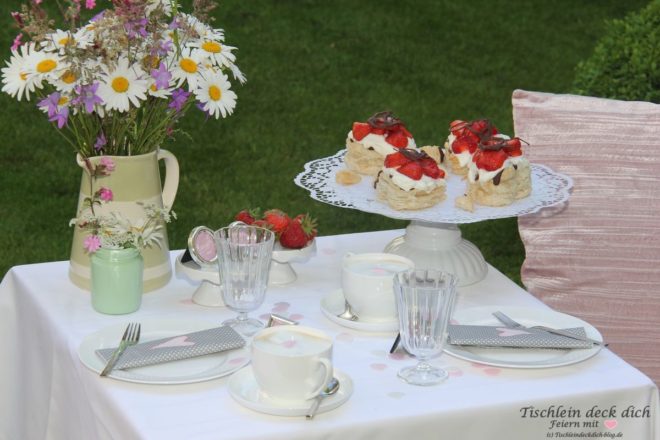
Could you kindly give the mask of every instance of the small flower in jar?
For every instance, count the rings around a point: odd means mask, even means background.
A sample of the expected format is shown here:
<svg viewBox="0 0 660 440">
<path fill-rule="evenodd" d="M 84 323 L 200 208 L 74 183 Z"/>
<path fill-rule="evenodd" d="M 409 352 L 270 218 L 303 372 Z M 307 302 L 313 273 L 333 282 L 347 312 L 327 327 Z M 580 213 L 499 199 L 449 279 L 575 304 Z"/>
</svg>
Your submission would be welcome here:
<svg viewBox="0 0 660 440">
<path fill-rule="evenodd" d="M 98 250 L 101 246 L 101 242 L 100 238 L 96 235 L 89 235 L 84 239 L 83 244 L 83 245 L 85 249 L 88 253 L 92 253 Z"/>
</svg>

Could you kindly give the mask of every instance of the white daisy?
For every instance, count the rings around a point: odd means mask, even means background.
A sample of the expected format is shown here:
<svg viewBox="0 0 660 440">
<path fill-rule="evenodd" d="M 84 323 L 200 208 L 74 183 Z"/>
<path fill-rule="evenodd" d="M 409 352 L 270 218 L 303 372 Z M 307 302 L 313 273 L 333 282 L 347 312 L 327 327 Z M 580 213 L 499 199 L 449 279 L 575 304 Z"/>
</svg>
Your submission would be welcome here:
<svg viewBox="0 0 660 440">
<path fill-rule="evenodd" d="M 3 85 L 2 91 L 13 97 L 17 97 L 19 101 L 22 99 L 24 93 L 27 101 L 30 99 L 30 93 L 34 92 L 35 88 L 42 89 L 42 77 L 29 73 L 28 69 L 28 61 L 35 48 L 34 42 L 20 46 L 20 51 L 13 50 L 9 62 L 5 61 L 7 67 L 1 68 Z"/>
<path fill-rule="evenodd" d="M 148 81 L 148 87 L 147 91 L 149 96 L 153 96 L 159 98 L 168 98 L 172 93 L 173 88 L 170 87 L 166 88 L 157 88 L 156 82 L 153 78 Z"/>
<path fill-rule="evenodd" d="M 223 118 L 232 113 L 236 105 L 237 94 L 230 90 L 230 84 L 226 75 L 221 73 L 215 73 L 213 74 L 207 74 L 205 78 L 200 79 L 198 87 L 194 92 L 197 99 L 203 106 L 203 110 L 218 119 L 221 113 Z"/>
<path fill-rule="evenodd" d="M 241 84 L 245 84 L 247 82 L 247 78 L 246 77 L 238 67 L 234 64 L 229 64 L 229 68 L 233 75 L 234 79 L 237 79 Z"/>
<path fill-rule="evenodd" d="M 201 78 L 201 74 L 204 69 L 203 64 L 206 57 L 204 53 L 198 49 L 184 48 L 181 53 L 180 57 L 176 57 L 170 62 L 172 75 L 178 86 L 180 86 L 187 80 L 189 91 L 194 91 L 198 82 Z"/>
<path fill-rule="evenodd" d="M 237 48 L 221 44 L 221 42 L 210 39 L 201 39 L 194 42 L 190 43 L 190 47 L 197 47 L 201 51 L 218 66 L 224 66 L 228 67 L 236 61 L 236 57 L 231 51 Z"/>
<path fill-rule="evenodd" d="M 57 53 L 51 53 L 43 51 L 34 51 L 29 55 L 26 68 L 29 74 L 37 75 L 45 79 L 55 79 L 62 74 L 62 72 L 66 70 L 66 65 Z"/>
<path fill-rule="evenodd" d="M 43 49 L 48 52 L 57 52 L 61 55 L 63 55 L 67 47 L 74 47 L 84 49 L 92 45 L 93 39 L 93 34 L 89 32 L 83 27 L 77 31 L 72 35 L 70 31 L 59 30 L 59 29 L 52 33 L 48 34 L 42 43 Z"/>
<path fill-rule="evenodd" d="M 110 71 L 106 66 L 102 66 L 104 73 L 98 89 L 98 94 L 104 102 L 107 110 L 116 110 L 120 112 L 124 112 L 128 111 L 131 103 L 136 107 L 140 107 L 140 100 L 146 100 L 147 84 L 146 75 L 137 64 L 129 68 L 129 63 L 127 58 L 121 57 L 114 70 Z"/>
<path fill-rule="evenodd" d="M 76 86 L 80 83 L 80 79 L 71 69 L 67 69 L 61 73 L 58 77 L 50 81 L 53 85 L 59 92 L 68 93 L 72 92 Z"/>
</svg>

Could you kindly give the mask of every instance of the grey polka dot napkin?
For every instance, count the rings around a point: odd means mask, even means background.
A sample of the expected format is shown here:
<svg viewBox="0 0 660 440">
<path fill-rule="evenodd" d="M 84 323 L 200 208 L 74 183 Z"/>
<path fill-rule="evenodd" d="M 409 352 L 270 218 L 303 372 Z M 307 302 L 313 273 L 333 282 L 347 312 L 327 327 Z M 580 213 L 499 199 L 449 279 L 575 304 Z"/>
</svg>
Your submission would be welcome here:
<svg viewBox="0 0 660 440">
<path fill-rule="evenodd" d="M 246 343 L 242 336 L 229 326 L 222 326 L 216 328 L 145 342 L 128 347 L 117 362 L 115 369 L 124 369 L 175 361 L 230 350 L 243 347 Z M 96 350 L 97 355 L 106 363 L 116 348 L 108 348 Z"/>
<path fill-rule="evenodd" d="M 497 347 L 542 348 L 592 348 L 592 343 L 549 333 L 542 330 L 529 328 L 521 329 L 516 329 L 499 326 L 455 325 L 449 325 L 448 332 L 448 342 L 453 345 Z M 562 329 L 582 338 L 587 336 L 583 327 Z"/>
</svg>

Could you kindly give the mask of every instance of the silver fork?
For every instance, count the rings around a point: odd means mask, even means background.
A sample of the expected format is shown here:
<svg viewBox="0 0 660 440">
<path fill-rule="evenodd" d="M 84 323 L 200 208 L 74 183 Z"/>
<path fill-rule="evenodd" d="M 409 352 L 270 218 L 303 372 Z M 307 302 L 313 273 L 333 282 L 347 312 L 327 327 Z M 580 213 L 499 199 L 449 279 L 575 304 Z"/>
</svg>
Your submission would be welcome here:
<svg viewBox="0 0 660 440">
<path fill-rule="evenodd" d="M 500 311 L 497 311 L 492 314 L 506 326 L 511 328 L 532 329 L 536 329 L 545 331 L 549 333 L 555 334 L 573 339 L 591 343 L 600 346 L 608 346 L 601 341 L 599 341 L 586 337 L 582 337 L 560 329 L 556 329 L 544 326 L 535 326 L 527 327 L 515 321 Z"/>
<path fill-rule="evenodd" d="M 112 370 L 127 347 L 137 344 L 140 338 L 141 325 L 138 323 L 130 323 L 127 327 L 121 339 L 119 346 L 114 352 L 103 370 L 99 375 L 103 377 L 107 376 Z"/>
</svg>

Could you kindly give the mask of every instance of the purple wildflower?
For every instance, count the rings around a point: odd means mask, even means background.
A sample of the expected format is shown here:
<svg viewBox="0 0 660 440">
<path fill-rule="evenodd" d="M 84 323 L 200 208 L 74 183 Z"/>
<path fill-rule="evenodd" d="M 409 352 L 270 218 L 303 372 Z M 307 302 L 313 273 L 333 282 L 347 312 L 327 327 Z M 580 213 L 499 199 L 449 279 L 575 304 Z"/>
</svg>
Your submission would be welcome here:
<svg viewBox="0 0 660 440">
<path fill-rule="evenodd" d="M 60 129 L 66 125 L 68 120 L 69 110 L 68 106 L 62 106 L 51 118 L 50 116 L 49 121 L 53 122 L 57 122 L 57 125 L 59 129 Z"/>
<path fill-rule="evenodd" d="M 11 48 L 12 51 L 15 51 L 23 44 L 22 39 L 23 34 L 18 34 L 13 41 Z"/>
<path fill-rule="evenodd" d="M 172 98 L 168 106 L 168 108 L 174 109 L 176 112 L 180 112 L 187 101 L 191 93 L 185 91 L 181 87 L 172 92 Z"/>
<path fill-rule="evenodd" d="M 47 111 L 49 118 L 51 118 L 58 112 L 58 108 L 59 102 L 61 96 L 59 92 L 54 92 L 38 102 L 38 107 Z"/>
<path fill-rule="evenodd" d="M 96 4 L 95 0 L 86 0 L 85 5 L 86 8 L 89 9 L 93 9 L 96 5 Z"/>
<path fill-rule="evenodd" d="M 165 89 L 169 86 L 169 82 L 172 78 L 172 74 L 168 71 L 164 63 L 160 63 L 159 68 L 151 70 L 151 75 L 155 80 L 155 84 L 157 89 Z"/>
<path fill-rule="evenodd" d="M 101 242 L 100 238 L 96 235 L 89 235 L 84 239 L 83 244 L 84 248 L 86 249 L 88 253 L 92 253 L 98 250 L 101 246 Z"/>
<path fill-rule="evenodd" d="M 103 10 L 90 19 L 90 22 L 95 22 L 103 18 L 105 13 L 105 10 Z"/>
<path fill-rule="evenodd" d="M 209 111 L 204 108 L 205 105 L 203 103 L 199 102 L 197 104 L 196 102 L 196 107 L 200 110 L 206 114 L 206 120 L 208 120 L 211 115 Z"/>
<path fill-rule="evenodd" d="M 103 132 L 101 132 L 98 136 L 94 145 L 94 147 L 96 151 L 100 151 L 102 149 L 107 145 L 107 140 Z"/>
<path fill-rule="evenodd" d="M 84 105 L 85 109 L 87 113 L 92 113 L 96 104 L 102 104 L 103 100 L 96 94 L 99 85 L 98 81 L 88 85 L 80 85 L 76 86 L 74 90 L 77 96 L 72 102 L 77 105 Z"/>
<path fill-rule="evenodd" d="M 127 21 L 124 26 L 127 33 L 129 39 L 132 39 L 139 35 L 143 38 L 149 36 L 146 30 L 146 26 L 149 21 L 145 18 L 141 18 L 143 19 L 133 20 Z"/>
<path fill-rule="evenodd" d="M 113 194 L 112 190 L 106 187 L 101 187 L 97 192 L 98 197 L 102 200 L 106 202 L 112 201 L 113 199 Z"/>
<path fill-rule="evenodd" d="M 180 23 L 178 19 L 176 18 L 168 25 L 169 30 L 175 30 L 179 28 L 180 28 Z"/>
<path fill-rule="evenodd" d="M 170 40 L 164 40 L 159 43 L 159 44 L 156 50 L 157 55 L 162 56 L 163 56 L 172 51 L 173 47 L 173 42 Z"/>
<path fill-rule="evenodd" d="M 10 13 L 12 18 L 15 20 L 19 28 L 22 29 L 24 26 L 24 22 L 20 13 L 16 11 Z"/>
</svg>

